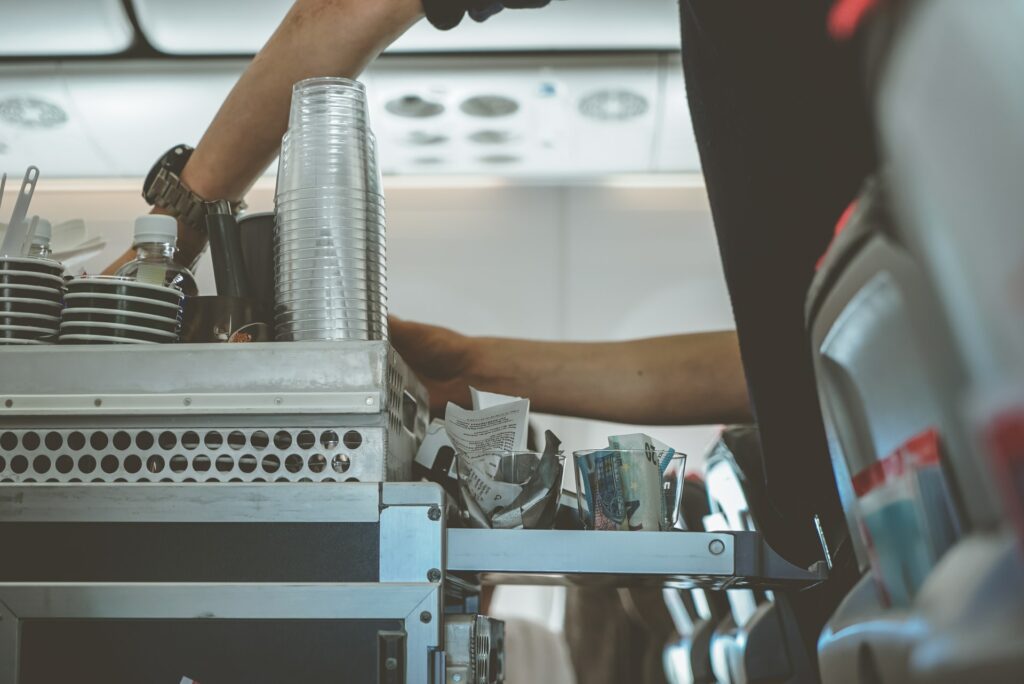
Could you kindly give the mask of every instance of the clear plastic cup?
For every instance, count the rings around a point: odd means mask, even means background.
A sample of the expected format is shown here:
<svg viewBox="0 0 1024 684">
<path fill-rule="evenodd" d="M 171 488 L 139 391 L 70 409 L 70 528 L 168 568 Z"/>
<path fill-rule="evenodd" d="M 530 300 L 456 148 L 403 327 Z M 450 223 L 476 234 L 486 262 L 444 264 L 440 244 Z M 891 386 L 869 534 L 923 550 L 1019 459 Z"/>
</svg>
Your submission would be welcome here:
<svg viewBox="0 0 1024 684">
<path fill-rule="evenodd" d="M 332 317 L 344 314 L 348 311 L 357 312 L 361 315 L 386 310 L 388 303 L 387 293 L 348 288 L 327 292 L 315 289 L 275 293 L 275 313 L 288 312 L 304 312 L 312 316 L 316 314 Z"/>
<path fill-rule="evenodd" d="M 278 339 L 387 339 L 386 222 L 376 141 L 370 129 L 366 90 L 358 81 L 324 76 L 295 83 L 289 117 L 289 131 L 283 138 L 278 173 L 274 246 L 275 305 Z"/>
<path fill-rule="evenodd" d="M 371 311 L 367 311 L 360 315 L 357 311 L 348 316 L 344 311 L 333 315 L 329 312 L 313 312 L 301 310 L 293 311 L 282 311 L 275 314 L 274 320 L 278 324 L 296 328 L 329 328 L 337 321 L 350 321 L 373 322 L 378 324 L 386 318 L 386 313 L 378 307 Z"/>
<path fill-rule="evenodd" d="M 387 267 L 387 263 L 369 263 L 359 266 L 349 266 L 344 268 L 331 264 L 328 259 L 323 266 L 317 266 L 307 263 L 302 264 L 285 261 L 275 262 L 274 267 L 274 273 L 281 280 L 290 284 L 300 281 L 334 281 L 340 284 L 347 282 L 354 283 L 364 282 L 369 283 L 378 283 L 381 275 Z"/>
<path fill-rule="evenodd" d="M 646 531 L 672 530 L 678 520 L 685 472 L 686 455 L 670 450 L 631 450 L 597 449 L 573 452 L 580 518 L 588 530 Z"/>
<path fill-rule="evenodd" d="M 290 312 L 294 313 L 301 312 L 307 313 L 311 317 L 316 314 L 321 314 L 325 317 L 335 317 L 351 312 L 363 315 L 386 310 L 388 303 L 387 294 L 350 289 L 333 291 L 329 293 L 319 290 L 297 291 L 275 293 L 275 313 Z"/>
</svg>

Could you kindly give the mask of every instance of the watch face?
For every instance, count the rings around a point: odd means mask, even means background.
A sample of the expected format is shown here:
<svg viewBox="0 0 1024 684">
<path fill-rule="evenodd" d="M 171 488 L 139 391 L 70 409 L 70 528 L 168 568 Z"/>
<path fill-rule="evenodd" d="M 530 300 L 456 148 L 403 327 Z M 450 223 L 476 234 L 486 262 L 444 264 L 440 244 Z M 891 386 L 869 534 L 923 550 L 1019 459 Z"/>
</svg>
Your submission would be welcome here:
<svg viewBox="0 0 1024 684">
<path fill-rule="evenodd" d="M 162 169 L 167 169 L 179 177 L 194 149 L 186 145 L 177 145 L 164 154 L 150 170 L 144 182 L 143 195 L 148 198 L 150 190 L 158 172 Z"/>
</svg>

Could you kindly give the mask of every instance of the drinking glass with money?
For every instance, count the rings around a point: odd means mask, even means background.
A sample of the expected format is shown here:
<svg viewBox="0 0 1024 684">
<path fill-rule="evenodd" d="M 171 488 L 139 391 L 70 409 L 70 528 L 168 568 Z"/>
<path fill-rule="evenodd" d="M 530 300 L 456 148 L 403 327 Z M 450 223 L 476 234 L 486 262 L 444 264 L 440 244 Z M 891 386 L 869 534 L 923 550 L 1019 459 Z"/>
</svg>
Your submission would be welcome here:
<svg viewBox="0 0 1024 684">
<path fill-rule="evenodd" d="M 634 449 L 607 448 L 574 452 L 578 504 L 581 519 L 587 529 L 610 531 L 658 531 L 671 530 L 678 520 L 685 468 L 686 456 L 670 448 L 660 449 L 645 443 L 644 448 Z"/>
</svg>

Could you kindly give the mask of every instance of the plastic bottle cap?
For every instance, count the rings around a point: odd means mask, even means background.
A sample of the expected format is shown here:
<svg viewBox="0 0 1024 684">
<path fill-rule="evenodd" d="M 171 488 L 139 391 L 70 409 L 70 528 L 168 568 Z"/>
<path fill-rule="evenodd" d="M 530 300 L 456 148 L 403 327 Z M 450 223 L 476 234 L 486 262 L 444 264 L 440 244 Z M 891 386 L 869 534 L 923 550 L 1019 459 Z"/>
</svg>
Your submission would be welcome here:
<svg viewBox="0 0 1024 684">
<path fill-rule="evenodd" d="M 177 222 L 174 218 L 164 215 L 151 215 L 139 216 L 135 221 L 134 228 L 134 244 L 155 243 L 175 244 L 177 236 Z"/>
<path fill-rule="evenodd" d="M 31 243 L 35 245 L 46 244 L 50 243 L 52 235 L 52 224 L 48 220 L 40 218 L 37 223 L 35 231 L 32 238 Z"/>
</svg>

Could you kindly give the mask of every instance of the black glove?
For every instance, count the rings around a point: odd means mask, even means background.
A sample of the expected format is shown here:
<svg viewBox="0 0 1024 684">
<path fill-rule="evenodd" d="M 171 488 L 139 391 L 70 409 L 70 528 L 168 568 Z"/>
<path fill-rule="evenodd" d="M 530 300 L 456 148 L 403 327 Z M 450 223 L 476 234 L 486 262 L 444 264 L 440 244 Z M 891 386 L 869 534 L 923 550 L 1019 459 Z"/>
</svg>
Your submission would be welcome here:
<svg viewBox="0 0 1024 684">
<path fill-rule="evenodd" d="M 523 8 L 538 8 L 546 6 L 551 0 L 422 0 L 427 19 L 437 28 L 443 30 L 448 30 L 458 25 L 467 13 L 477 22 L 482 22 L 506 8 L 518 9 Z"/>
</svg>

